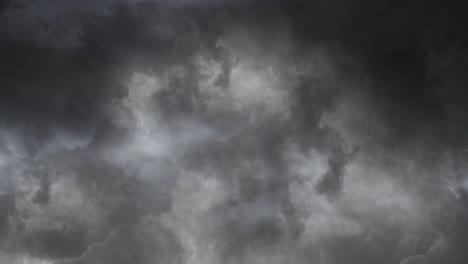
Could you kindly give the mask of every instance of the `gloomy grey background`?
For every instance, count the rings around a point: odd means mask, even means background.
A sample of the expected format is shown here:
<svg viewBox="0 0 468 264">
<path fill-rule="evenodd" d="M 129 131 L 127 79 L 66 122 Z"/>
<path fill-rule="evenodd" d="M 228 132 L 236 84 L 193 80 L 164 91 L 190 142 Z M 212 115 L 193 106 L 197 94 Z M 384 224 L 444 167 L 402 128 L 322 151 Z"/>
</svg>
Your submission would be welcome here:
<svg viewBox="0 0 468 264">
<path fill-rule="evenodd" d="M 468 27 L 463 5 L 454 1 L 320 0 L 305 1 L 153 0 L 1 0 L 0 5 L 0 263 L 11 264 L 306 264 L 391 264 L 464 264 L 468 258 L 468 177 L 467 172 L 468 144 Z"/>
</svg>

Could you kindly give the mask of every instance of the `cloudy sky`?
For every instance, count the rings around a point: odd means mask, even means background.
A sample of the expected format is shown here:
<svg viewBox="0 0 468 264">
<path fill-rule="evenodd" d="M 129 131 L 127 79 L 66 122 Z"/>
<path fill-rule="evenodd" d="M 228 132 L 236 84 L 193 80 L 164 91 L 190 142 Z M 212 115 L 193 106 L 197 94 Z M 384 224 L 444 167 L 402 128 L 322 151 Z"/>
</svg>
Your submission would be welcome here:
<svg viewBox="0 0 468 264">
<path fill-rule="evenodd" d="M 438 264 L 464 264 L 468 258 L 468 79 L 468 20 L 462 6 L 450 1 L 388 0 L 284 0 L 0 0 L 0 263 L 10 264 Z"/>
</svg>

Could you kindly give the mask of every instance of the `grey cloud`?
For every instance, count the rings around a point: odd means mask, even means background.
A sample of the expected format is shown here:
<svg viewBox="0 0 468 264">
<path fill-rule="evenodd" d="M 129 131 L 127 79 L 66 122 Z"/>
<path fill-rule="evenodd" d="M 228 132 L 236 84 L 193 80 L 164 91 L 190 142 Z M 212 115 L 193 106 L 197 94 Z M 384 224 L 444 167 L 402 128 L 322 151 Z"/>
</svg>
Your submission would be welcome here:
<svg viewBox="0 0 468 264">
<path fill-rule="evenodd" d="M 292 1 L 239 1 L 120 1 L 48 2 L 43 5 L 21 1 L 0 2 L 1 33 L 0 174 L 0 261 L 11 263 L 217 263 L 464 263 L 467 240 L 463 237 L 467 219 L 467 189 L 463 97 L 465 58 L 462 19 L 453 5 L 438 12 L 434 7 L 422 12 L 414 1 L 401 8 L 385 0 L 375 4 L 365 1 L 327 3 Z M 432 17 L 441 23 L 425 23 Z"/>
</svg>

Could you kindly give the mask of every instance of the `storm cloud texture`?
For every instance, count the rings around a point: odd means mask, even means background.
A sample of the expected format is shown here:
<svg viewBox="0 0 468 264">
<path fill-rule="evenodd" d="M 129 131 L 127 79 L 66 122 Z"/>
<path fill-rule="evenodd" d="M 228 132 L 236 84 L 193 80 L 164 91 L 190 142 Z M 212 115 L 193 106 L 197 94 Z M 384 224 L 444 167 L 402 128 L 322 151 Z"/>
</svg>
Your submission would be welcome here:
<svg viewBox="0 0 468 264">
<path fill-rule="evenodd" d="M 165 0 L 1 0 L 0 9 L 0 264 L 417 264 L 463 264 L 468 262 L 468 18 L 462 4 L 450 1 L 331 0 L 292 1 Z"/>
</svg>

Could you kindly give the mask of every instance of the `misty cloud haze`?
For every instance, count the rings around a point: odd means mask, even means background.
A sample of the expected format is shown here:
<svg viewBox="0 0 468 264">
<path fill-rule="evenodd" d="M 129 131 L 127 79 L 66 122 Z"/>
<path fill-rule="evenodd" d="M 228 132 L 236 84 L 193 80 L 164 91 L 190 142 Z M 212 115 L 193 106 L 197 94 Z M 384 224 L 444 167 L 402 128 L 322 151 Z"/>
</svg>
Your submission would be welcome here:
<svg viewBox="0 0 468 264">
<path fill-rule="evenodd" d="M 158 0 L 46 1 L 0 0 L 0 263 L 8 264 L 219 264 L 305 264 L 420 263 L 463 264 L 468 258 L 468 178 L 466 174 L 468 153 L 468 80 L 465 73 L 468 68 L 468 27 L 462 5 L 437 1 L 300 1 Z"/>
</svg>

